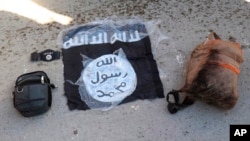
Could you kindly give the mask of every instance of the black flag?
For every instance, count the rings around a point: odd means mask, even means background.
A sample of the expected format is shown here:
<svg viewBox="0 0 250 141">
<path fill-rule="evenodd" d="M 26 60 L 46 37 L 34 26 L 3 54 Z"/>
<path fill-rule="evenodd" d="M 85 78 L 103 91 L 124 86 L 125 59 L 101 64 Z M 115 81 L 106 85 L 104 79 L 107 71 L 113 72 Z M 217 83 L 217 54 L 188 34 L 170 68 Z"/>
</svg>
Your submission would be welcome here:
<svg viewBox="0 0 250 141">
<path fill-rule="evenodd" d="M 75 109 L 79 109 L 84 110 L 89 109 L 88 105 L 81 100 L 79 92 L 77 85 L 72 85 L 65 80 L 70 80 L 75 83 L 81 76 L 81 72 L 83 71 L 84 67 L 82 63 L 83 59 L 81 55 L 85 55 L 91 58 L 95 59 L 103 55 L 111 54 L 115 51 L 121 48 L 124 52 L 129 62 L 132 66 L 136 74 L 137 80 L 137 85 L 135 91 L 129 96 L 124 99 L 121 103 L 125 103 L 139 99 L 146 99 L 163 98 L 164 96 L 162 83 L 160 79 L 158 69 L 151 50 L 151 44 L 150 39 L 147 32 L 144 24 L 139 23 L 135 24 L 126 24 L 122 26 L 110 25 L 105 24 L 99 25 L 101 24 L 80 26 L 80 27 L 68 31 L 63 38 L 63 47 L 62 52 L 64 68 L 64 79 L 65 81 L 64 86 L 65 94 L 68 100 L 68 105 L 71 110 Z"/>
</svg>

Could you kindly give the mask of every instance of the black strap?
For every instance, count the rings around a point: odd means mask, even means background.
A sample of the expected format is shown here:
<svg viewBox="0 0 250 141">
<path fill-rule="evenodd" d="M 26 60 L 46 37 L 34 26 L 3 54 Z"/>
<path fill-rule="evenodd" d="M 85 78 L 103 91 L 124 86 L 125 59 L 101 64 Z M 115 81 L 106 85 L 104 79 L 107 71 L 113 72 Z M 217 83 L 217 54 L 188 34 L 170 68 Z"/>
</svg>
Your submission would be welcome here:
<svg viewBox="0 0 250 141">
<path fill-rule="evenodd" d="M 50 80 L 47 74 L 43 71 L 35 71 L 33 72 L 27 73 L 20 75 L 17 79 L 15 84 L 16 86 L 21 84 L 27 80 L 29 79 L 33 79 L 34 82 L 36 80 L 40 82 L 41 80 L 41 76 L 44 76 L 44 79 L 45 83 L 50 83 Z"/>
<path fill-rule="evenodd" d="M 16 81 L 15 86 L 16 87 L 25 85 L 29 84 L 40 83 L 45 83 L 49 85 L 50 87 L 54 89 L 55 88 L 57 87 L 54 84 L 50 83 L 50 80 L 48 76 L 45 72 L 41 71 L 35 71 L 33 72 L 27 73 L 19 76 Z"/>
<path fill-rule="evenodd" d="M 179 103 L 179 91 L 173 90 L 171 91 L 167 94 L 167 95 L 166 99 L 168 103 L 168 109 L 171 114 L 174 114 L 175 113 L 180 109 L 181 105 Z M 174 102 L 171 102 L 169 99 L 169 98 L 171 94 L 174 98 Z"/>
<path fill-rule="evenodd" d="M 61 53 L 59 51 L 55 51 L 50 49 L 46 49 L 48 50 L 45 50 L 41 52 L 37 53 L 39 52 L 35 52 L 31 53 L 31 61 L 44 61 L 49 62 L 55 60 L 60 59 Z"/>
<path fill-rule="evenodd" d="M 179 112 L 177 111 L 183 108 L 193 104 L 194 102 L 194 100 L 189 98 L 187 95 L 182 103 L 179 103 L 179 92 L 181 91 L 177 90 L 179 91 L 175 90 L 171 90 L 173 91 L 170 91 L 167 95 L 166 99 L 168 103 L 168 109 L 171 114 L 173 114 L 177 112 Z M 169 98 L 171 94 L 174 98 L 174 102 L 171 102 L 169 99 Z"/>
</svg>

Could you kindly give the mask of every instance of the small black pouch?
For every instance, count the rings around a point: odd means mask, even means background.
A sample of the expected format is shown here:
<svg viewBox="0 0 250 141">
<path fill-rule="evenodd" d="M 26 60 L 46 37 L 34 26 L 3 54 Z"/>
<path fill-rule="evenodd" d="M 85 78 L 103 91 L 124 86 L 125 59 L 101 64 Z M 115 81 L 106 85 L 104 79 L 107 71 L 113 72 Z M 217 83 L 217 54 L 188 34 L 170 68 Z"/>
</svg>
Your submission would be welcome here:
<svg viewBox="0 0 250 141">
<path fill-rule="evenodd" d="M 54 84 L 50 84 L 50 81 L 46 73 L 42 71 L 38 71 L 34 72 L 28 73 L 22 75 L 17 78 L 15 85 L 15 89 L 13 93 L 14 99 L 13 97 L 14 106 L 23 116 L 28 117 L 39 115 L 48 111 L 51 106 L 52 98 L 51 92 L 51 88 L 55 88 Z"/>
</svg>

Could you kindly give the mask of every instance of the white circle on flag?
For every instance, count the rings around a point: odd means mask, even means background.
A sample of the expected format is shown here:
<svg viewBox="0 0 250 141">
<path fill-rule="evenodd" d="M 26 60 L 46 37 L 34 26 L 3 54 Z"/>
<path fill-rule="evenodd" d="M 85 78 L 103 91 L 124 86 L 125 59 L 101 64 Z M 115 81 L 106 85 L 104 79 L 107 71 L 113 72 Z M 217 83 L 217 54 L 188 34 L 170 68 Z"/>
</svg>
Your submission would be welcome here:
<svg viewBox="0 0 250 141">
<path fill-rule="evenodd" d="M 137 83 L 137 79 L 136 74 L 132 66 L 127 59 L 121 57 L 116 55 L 111 54 L 109 55 L 104 55 L 100 57 L 95 59 L 87 65 L 83 72 L 82 78 L 86 89 L 88 94 L 89 95 L 96 100 L 102 102 L 117 102 L 121 101 L 125 98 L 133 93 L 136 88 Z"/>
</svg>

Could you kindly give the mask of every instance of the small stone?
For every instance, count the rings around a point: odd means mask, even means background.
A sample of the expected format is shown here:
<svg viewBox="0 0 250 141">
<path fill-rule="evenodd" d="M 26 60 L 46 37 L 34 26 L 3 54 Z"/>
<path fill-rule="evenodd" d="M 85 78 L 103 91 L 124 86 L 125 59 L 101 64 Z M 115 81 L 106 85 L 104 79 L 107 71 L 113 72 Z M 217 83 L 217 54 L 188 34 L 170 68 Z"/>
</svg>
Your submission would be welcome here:
<svg viewBox="0 0 250 141">
<path fill-rule="evenodd" d="M 78 134 L 78 130 L 76 129 L 73 131 L 74 135 L 77 135 Z"/>
</svg>

